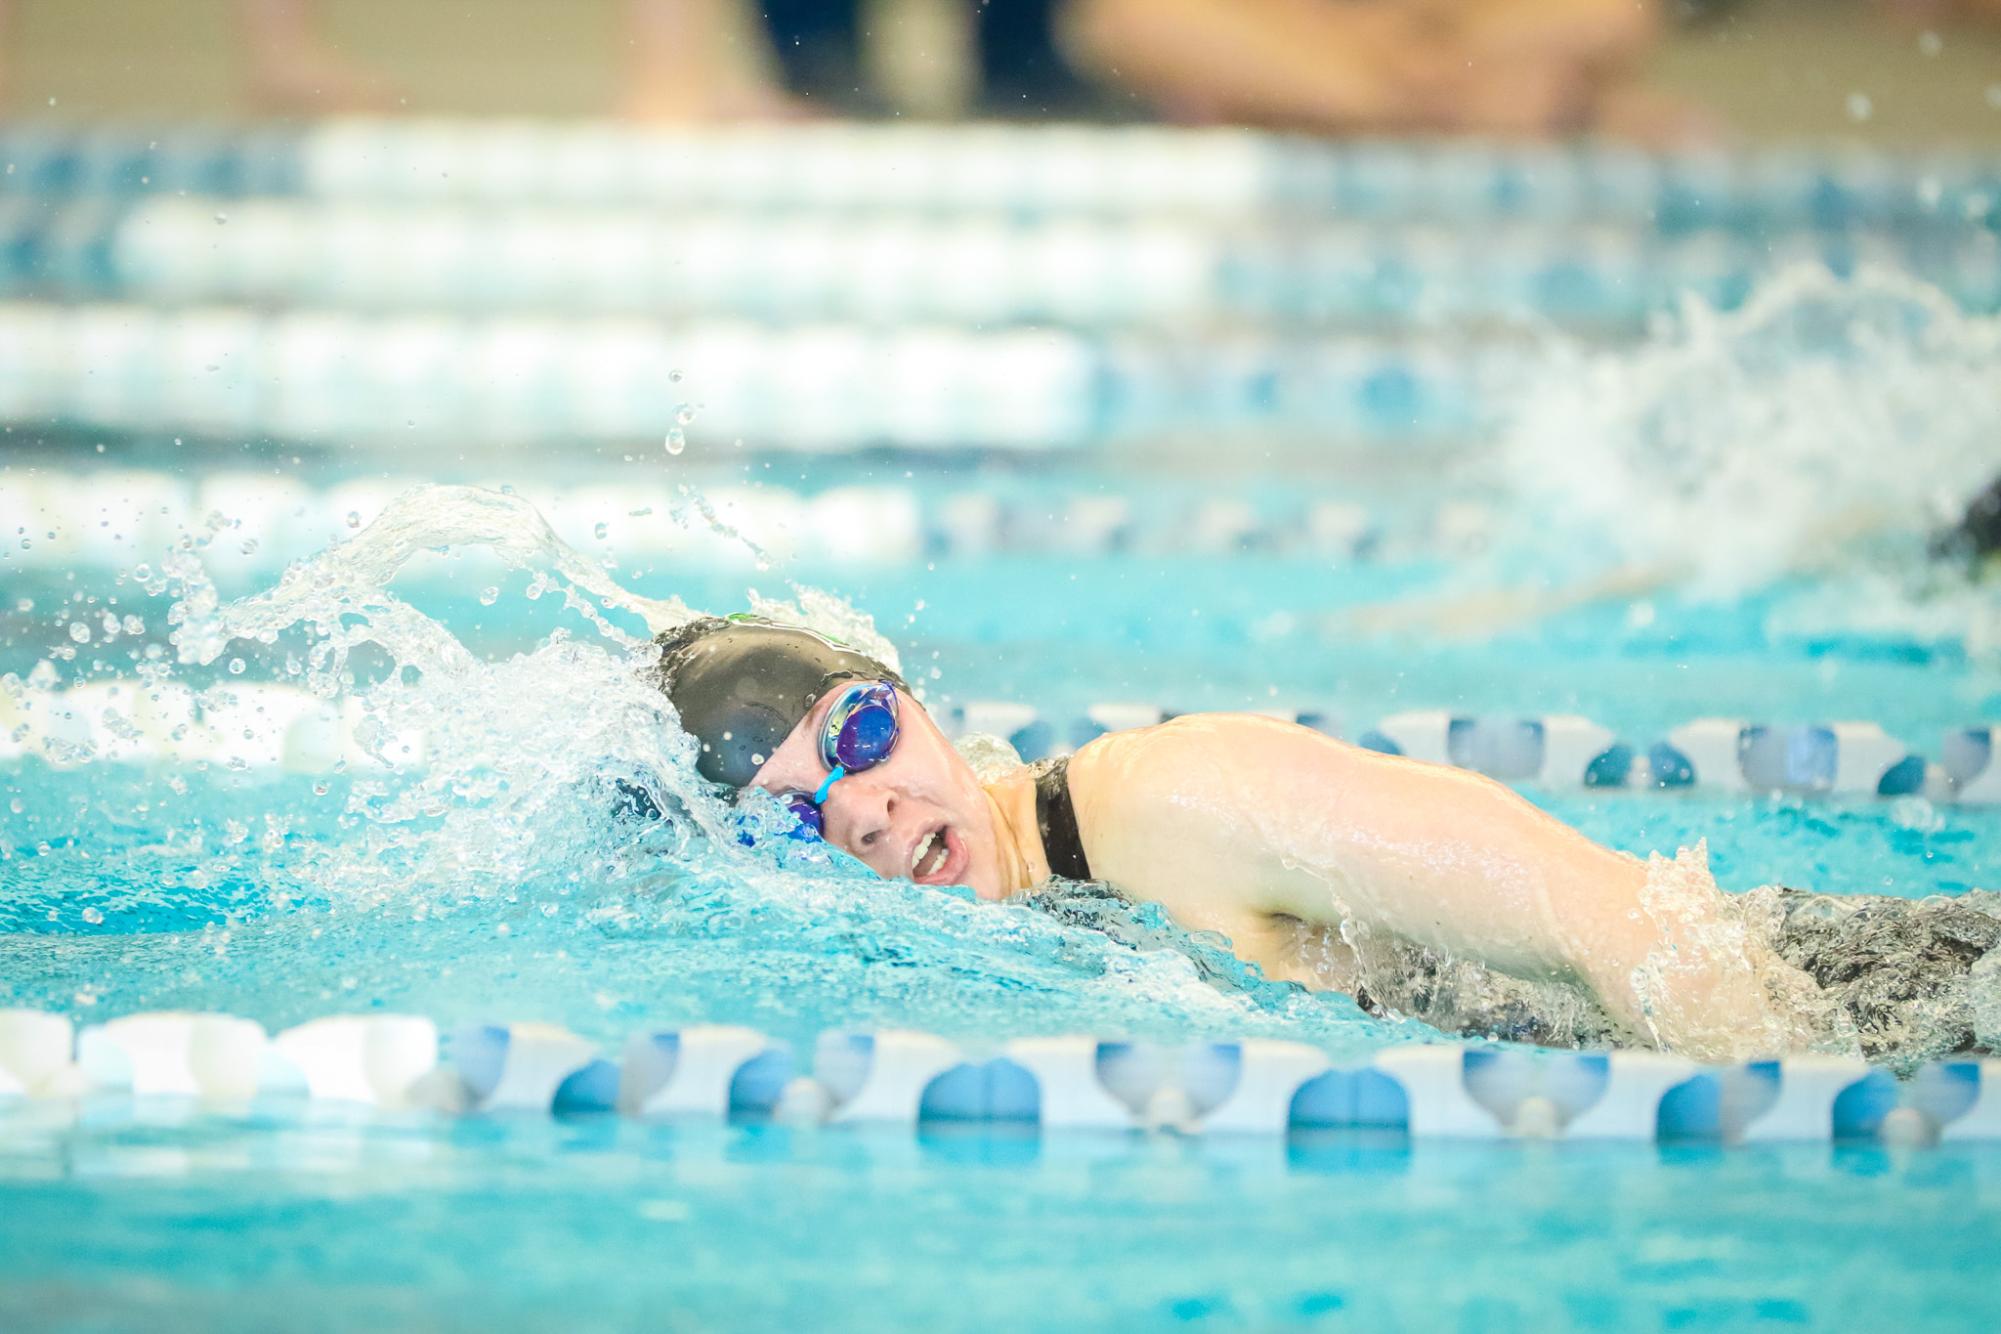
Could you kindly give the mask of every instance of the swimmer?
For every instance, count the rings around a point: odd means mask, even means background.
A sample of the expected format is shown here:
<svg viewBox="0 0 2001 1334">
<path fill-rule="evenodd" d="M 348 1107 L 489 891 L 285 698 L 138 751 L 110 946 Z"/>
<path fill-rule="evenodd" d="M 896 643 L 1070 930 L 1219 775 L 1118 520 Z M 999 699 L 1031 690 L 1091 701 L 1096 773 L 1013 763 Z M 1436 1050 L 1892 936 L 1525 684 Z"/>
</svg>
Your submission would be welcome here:
<svg viewBox="0 0 2001 1334">
<path fill-rule="evenodd" d="M 1545 1039 L 1547 1034 L 1494 1021 L 1514 985 L 1573 995 L 1585 1017 L 1566 1030 L 1570 1040 L 1641 1043 L 1708 1060 L 1750 1059 L 1825 1044 L 1841 1001 L 1781 954 L 1713 884 L 1697 852 L 1649 862 L 1599 846 L 1496 781 L 1469 771 L 1368 751 L 1294 724 L 1246 714 L 1197 714 L 1099 737 L 1072 754 L 981 781 L 896 673 L 875 659 L 806 630 L 743 616 L 698 619 L 660 636 L 659 683 L 700 748 L 697 772 L 727 792 L 759 787 L 781 800 L 809 835 L 823 838 L 884 877 L 966 887 L 988 901 L 1036 893 L 1059 881 L 1103 881 L 1125 897 L 1156 902 L 1186 929 L 1219 932 L 1269 977 L 1350 994 L 1366 1007 L 1426 1018 L 1421 996 L 1455 960 L 1501 975 L 1484 1008 L 1455 1010 L 1449 1026 Z M 1953 920 L 1968 942 L 1951 967 L 1958 975 L 2001 939 L 2001 922 L 1974 913 L 1993 930 Z M 1809 931 L 1811 948 L 1829 953 L 1827 933 Z"/>
<path fill-rule="evenodd" d="M 1490 588 L 1432 599 L 1417 599 L 1362 607 L 1345 615 L 1346 626 L 1363 634 L 1423 634 L 1431 637 L 1482 638 L 1517 630 L 1564 613 L 1611 600 L 1629 601 L 1663 594 L 1690 576 L 1688 566 L 1626 564 L 1570 585 Z M 1977 582 L 2001 575 L 2001 476 L 1997 476 L 1965 504 L 1955 521 L 1930 535 L 1926 555 L 1940 568 L 1958 570 Z M 1791 567 L 1795 573 L 1818 572 L 1844 561 L 1857 543 L 1895 530 L 1905 519 L 1868 506 L 1853 506 L 1821 517 L 1801 538 Z"/>
</svg>

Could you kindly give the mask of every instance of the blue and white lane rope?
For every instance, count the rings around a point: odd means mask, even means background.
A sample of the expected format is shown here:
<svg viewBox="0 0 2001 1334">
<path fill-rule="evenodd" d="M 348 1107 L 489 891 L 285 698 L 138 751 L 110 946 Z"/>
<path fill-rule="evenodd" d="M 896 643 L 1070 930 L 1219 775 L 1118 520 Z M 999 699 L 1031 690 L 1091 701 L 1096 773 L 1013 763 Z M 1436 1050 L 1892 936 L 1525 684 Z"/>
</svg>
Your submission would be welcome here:
<svg viewBox="0 0 2001 1334">
<path fill-rule="evenodd" d="M 1278 494 L 1257 500 L 1195 492 L 1138 499 L 1084 489 L 1010 491 L 984 482 L 979 489 L 874 484 L 837 486 L 809 494 L 778 485 L 709 484 L 700 488 L 712 525 L 679 483 L 633 479 L 610 485 L 519 487 L 569 545 L 631 563 L 671 557 L 677 565 L 749 570 L 764 552 L 766 563 L 893 567 L 938 557 L 1136 553 L 1222 555 L 1251 551 L 1345 559 L 1396 546 L 1428 560 L 1466 548 L 1498 522 L 1492 511 L 1469 503 L 1442 505 L 1389 531 L 1358 502 Z M 397 496 L 420 484 L 416 478 L 375 477 L 320 488 L 267 472 L 218 471 L 191 478 L 158 469 L 108 468 L 85 470 L 16 465 L 0 494 L 0 571 L 125 570 L 156 559 L 184 536 L 202 537 L 213 514 L 227 525 L 203 555 L 222 578 L 274 576 L 291 562 L 353 535 Z"/>
<path fill-rule="evenodd" d="M 1026 219 L 1014 214 L 959 219 L 889 214 L 788 216 L 564 210 L 530 206 L 338 204 L 313 201 L 152 198 L 127 204 L 0 202 L 0 298 L 418 313 L 440 311 L 686 319 L 736 317 L 771 323 L 851 322 L 870 326 L 1035 323 L 1112 330 L 1164 323 L 1398 329 L 1416 324 L 1571 328 L 1580 332 L 1638 334 L 1648 316 L 1691 294 L 1727 307 L 1774 269 L 1809 262 L 1845 275 L 1869 264 L 1917 275 L 1973 311 L 2001 307 L 2001 235 L 1979 228 L 1669 235 L 1533 220 L 1491 225 L 1328 222 L 1306 229 L 1280 223 L 1215 227 L 1200 220 Z"/>
<path fill-rule="evenodd" d="M 1532 353 L 1528 347 L 1460 339 L 1244 336 L 1223 347 L 1149 334 L 1107 339 L 1059 329 L 813 324 L 775 329 L 739 321 L 668 326 L 630 318 L 379 316 L 352 312 L 211 307 L 179 312 L 132 305 L 0 304 L 0 420 L 34 427 L 417 448 L 550 443 L 659 448 L 687 409 L 698 411 L 701 438 L 808 452 L 885 448 L 1036 453 L 1195 428 L 1255 430 L 1279 438 L 1389 441 L 1464 437 L 1520 378 Z"/>
<path fill-rule="evenodd" d="M 644 1118 L 777 1119 L 796 1125 L 921 1125 L 943 1123 L 1036 1126 L 1045 1134 L 1084 1131 L 1271 1136 L 1348 1127 L 1404 1130 L 1412 1139 L 1693 1140 L 1726 1144 L 1847 1140 L 1916 1144 L 2001 1141 L 2001 1059 L 1937 1061 L 1904 1080 L 1851 1058 L 1812 1056 L 1717 1067 L 1650 1052 L 1566 1053 L 1439 1044 L 1389 1046 L 1359 1065 L 1341 1066 L 1316 1047 L 1273 1039 L 1157 1045 L 1067 1035 L 1005 1038 L 970 1044 L 916 1031 L 823 1034 L 808 1055 L 748 1028 L 704 1026 L 636 1033 L 616 1052 L 549 1024 L 476 1025 L 443 1037 L 429 1019 L 385 1014 L 323 1017 L 272 1035 L 253 1021 L 215 1013 L 140 1013 L 78 1028 L 64 1015 L 0 1010 L 0 1141 L 8 1135 L 10 1109 L 33 1102 L 82 1108 L 101 1098 L 185 1098 L 224 1109 L 264 1097 L 449 1113 L 617 1113 Z"/>
<path fill-rule="evenodd" d="M 474 201 L 852 212 L 889 208 L 944 214 L 1001 211 L 1029 215 L 1189 215 L 1220 219 L 1278 213 L 1399 220 L 1448 217 L 1481 227 L 1497 219 L 1602 219 L 1669 230 L 1846 227 L 1941 220 L 1980 225 L 2001 220 L 2001 155 L 1950 150 L 1919 154 L 1856 149 L 1654 154 L 1614 145 L 1483 144 L 1469 141 L 1315 141 L 1237 130 L 1149 126 L 844 124 L 656 130 L 614 125 L 398 118 L 324 120 L 304 130 L 77 126 L 21 120 L 0 128 L 0 196 L 301 196 L 324 200 Z"/>
<path fill-rule="evenodd" d="M 1651 746 L 1632 746 L 1607 727 L 1580 716 L 1472 717 L 1432 709 L 1391 714 L 1351 735 L 1362 747 L 1480 771 L 1500 780 L 1552 788 L 1922 799 L 1973 805 L 2001 803 L 2000 727 L 1985 725 L 1949 730 L 1932 760 L 1873 723 L 1853 721 L 1781 726 L 1710 717 L 1679 726 Z M 0 763 L 33 760 L 62 767 L 93 763 L 208 765 L 239 771 L 318 773 L 347 769 L 419 767 L 426 761 L 427 740 L 418 730 L 386 734 L 367 722 L 357 699 L 335 706 L 292 684 L 234 680 L 198 691 L 179 683 L 148 684 L 131 678 L 97 679 L 61 689 L 37 688 L 11 676 L 0 679 Z M 949 735 L 983 734 L 999 737 L 1028 761 L 1064 754 L 1110 731 L 1156 724 L 1180 712 L 1156 703 L 1104 702 L 1075 715 L 1050 715 L 1023 703 L 969 700 L 938 707 L 939 722 Z M 1343 733 L 1329 709 L 1266 711 L 1333 736 Z"/>
</svg>

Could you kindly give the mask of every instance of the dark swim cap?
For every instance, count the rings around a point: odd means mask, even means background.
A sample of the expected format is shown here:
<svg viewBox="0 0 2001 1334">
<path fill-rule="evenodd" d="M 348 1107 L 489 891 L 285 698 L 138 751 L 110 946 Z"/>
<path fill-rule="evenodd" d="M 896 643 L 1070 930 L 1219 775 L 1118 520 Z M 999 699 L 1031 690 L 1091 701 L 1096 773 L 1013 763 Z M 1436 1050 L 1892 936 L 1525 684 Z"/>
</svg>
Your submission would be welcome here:
<svg viewBox="0 0 2001 1334">
<path fill-rule="evenodd" d="M 811 631 L 745 614 L 727 618 L 703 617 L 661 635 L 656 641 L 662 650 L 659 683 L 677 711 L 682 727 L 703 745 L 695 767 L 704 778 L 738 789 L 748 786 L 756 773 L 831 686 L 852 679 L 886 680 L 907 691 L 902 679 L 881 662 Z"/>
</svg>

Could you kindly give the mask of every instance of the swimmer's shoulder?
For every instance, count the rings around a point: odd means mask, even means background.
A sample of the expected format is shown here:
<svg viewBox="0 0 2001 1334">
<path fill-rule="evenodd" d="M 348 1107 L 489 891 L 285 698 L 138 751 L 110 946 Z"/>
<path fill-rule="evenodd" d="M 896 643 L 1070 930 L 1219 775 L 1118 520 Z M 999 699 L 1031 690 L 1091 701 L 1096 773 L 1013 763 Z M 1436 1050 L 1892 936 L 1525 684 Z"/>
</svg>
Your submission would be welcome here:
<svg viewBox="0 0 2001 1334">
<path fill-rule="evenodd" d="M 1097 774 L 1141 760 L 1158 762 L 1220 758 L 1255 763 L 1263 747 L 1293 748 L 1303 744 L 1332 743 L 1346 748 L 1344 743 L 1293 722 L 1258 713 L 1221 711 L 1183 714 L 1154 725 L 1106 733 L 1081 747 L 1070 759 L 1071 781 L 1092 781 Z"/>
<path fill-rule="evenodd" d="M 1240 776 L 1276 768 L 1288 769 L 1328 748 L 1352 751 L 1345 743 L 1289 721 L 1246 711 L 1184 714 L 1155 725 L 1106 733 L 1083 746 L 1069 759 L 1068 774 L 1072 795 L 1081 815 L 1088 806 L 1111 810 L 1192 793 L 1218 784 L 1234 788 Z"/>
<path fill-rule="evenodd" d="M 1305 786 L 1338 741 L 1293 723 L 1250 713 L 1187 714 L 1153 726 L 1106 734 L 1074 752 L 1066 769 L 1080 836 L 1093 871 L 1137 896 L 1159 902 L 1184 923 L 1223 931 L 1235 940 L 1263 927 L 1284 879 L 1268 813 Z"/>
</svg>

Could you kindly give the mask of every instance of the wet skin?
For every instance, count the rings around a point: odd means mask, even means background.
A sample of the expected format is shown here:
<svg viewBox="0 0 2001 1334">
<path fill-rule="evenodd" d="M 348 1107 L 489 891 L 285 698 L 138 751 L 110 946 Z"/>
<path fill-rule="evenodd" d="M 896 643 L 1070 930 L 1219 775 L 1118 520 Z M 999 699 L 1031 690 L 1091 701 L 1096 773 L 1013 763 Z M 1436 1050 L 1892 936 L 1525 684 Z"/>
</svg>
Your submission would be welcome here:
<svg viewBox="0 0 2001 1334">
<path fill-rule="evenodd" d="M 1209 714 L 1100 737 L 1071 756 L 1069 787 L 1092 873 L 1131 897 L 1156 902 L 1188 929 L 1217 931 L 1269 975 L 1345 992 L 1355 981 L 1349 931 L 1402 940 L 1524 978 L 1557 980 L 1585 990 L 1638 1041 L 1709 1060 L 1775 1055 L 1799 1042 L 1794 1017 L 1769 994 L 1763 981 L 1788 966 L 1733 933 L 1720 893 L 1702 872 L 1667 899 L 1653 887 L 1647 863 L 1595 844 L 1504 786 L 1470 771 L 1363 750 L 1304 728 L 1254 715 Z M 1023 769 L 984 787 L 917 702 L 899 692 L 900 736 L 887 761 L 834 783 L 823 806 L 827 839 L 884 877 L 967 886 L 990 901 L 1029 890 L 1051 878 L 1036 823 L 1033 783 Z M 829 773 L 818 757 L 818 729 L 835 701 L 822 699 L 758 773 L 754 783 L 775 793 L 815 790 Z"/>
<path fill-rule="evenodd" d="M 907 878 L 923 884 L 971 886 L 983 898 L 995 899 L 1024 886 L 1014 831 L 976 777 L 918 703 L 900 690 L 898 743 L 884 762 L 834 782 L 823 805 L 826 839 L 886 878 Z M 822 698 L 754 777 L 755 785 L 775 793 L 816 791 L 830 773 L 819 754 L 820 729 L 841 692 L 838 688 Z"/>
</svg>

